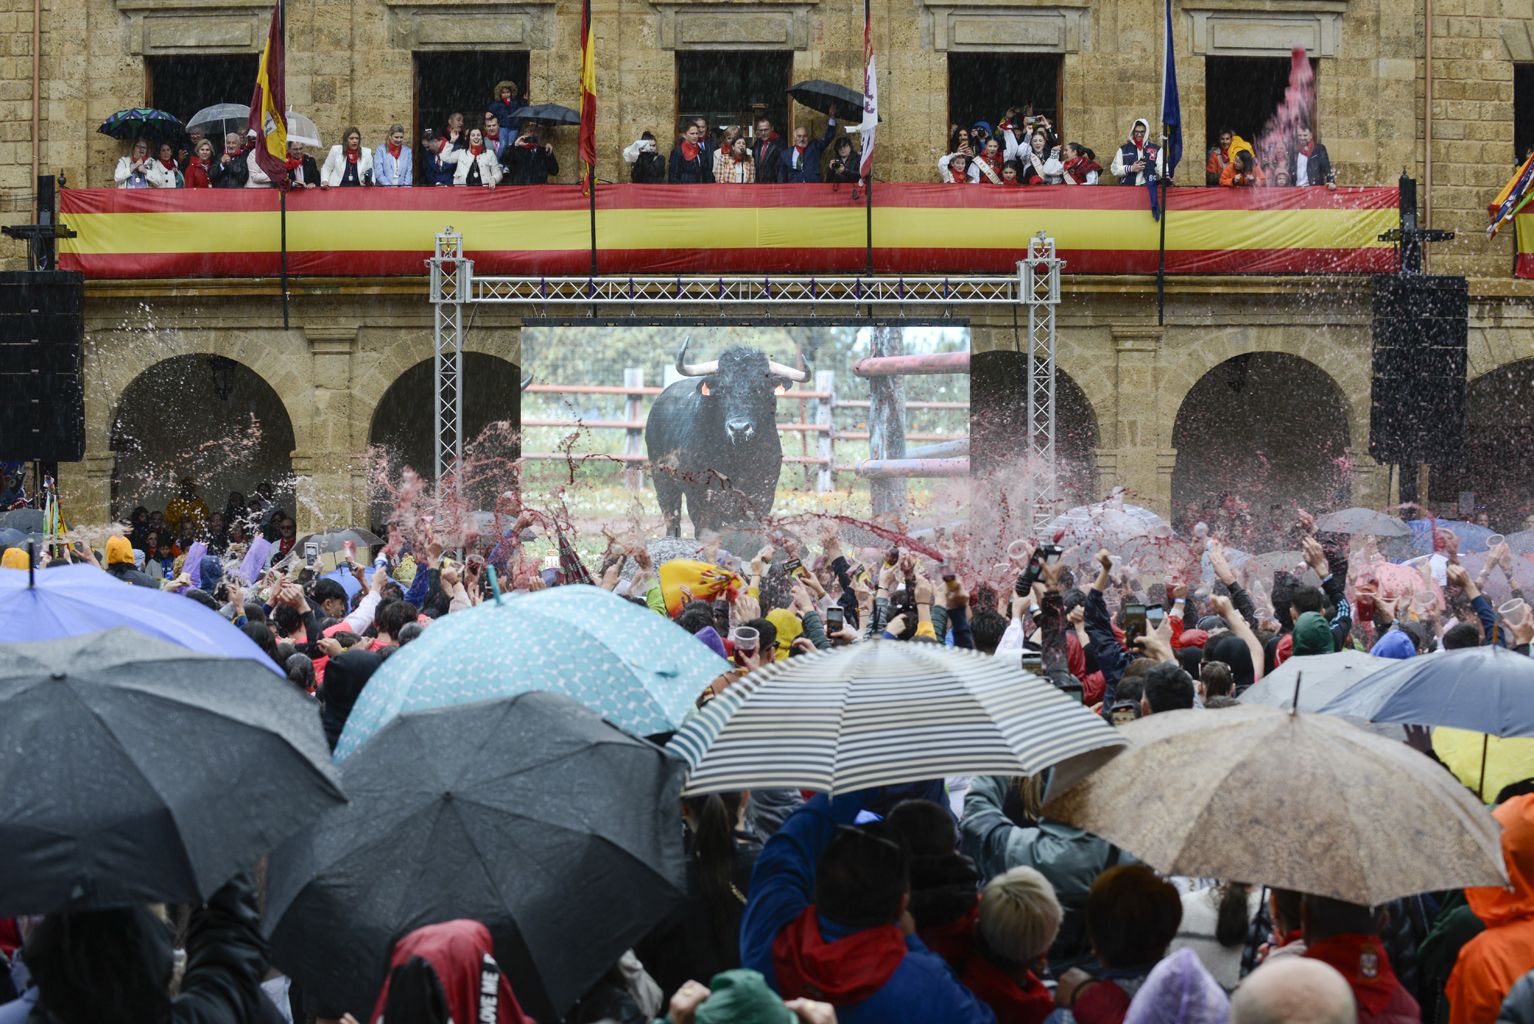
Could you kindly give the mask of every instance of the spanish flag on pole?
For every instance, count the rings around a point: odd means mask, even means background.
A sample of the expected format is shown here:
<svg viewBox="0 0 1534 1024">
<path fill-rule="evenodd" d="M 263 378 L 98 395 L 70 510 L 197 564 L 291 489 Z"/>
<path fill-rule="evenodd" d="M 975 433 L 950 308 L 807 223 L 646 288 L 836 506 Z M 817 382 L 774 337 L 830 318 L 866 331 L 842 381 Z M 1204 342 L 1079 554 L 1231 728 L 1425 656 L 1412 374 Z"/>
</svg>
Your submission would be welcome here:
<svg viewBox="0 0 1534 1024">
<path fill-rule="evenodd" d="M 274 8 L 268 39 L 262 54 L 250 106 L 250 128 L 257 136 L 251 155 L 276 187 L 286 187 L 288 176 L 286 160 L 288 156 L 286 125 L 284 31 L 282 5 L 280 1 Z"/>
<path fill-rule="evenodd" d="M 596 88 L 594 58 L 594 36 L 591 23 L 591 0 L 584 0 L 582 11 L 581 36 L 579 156 L 583 166 L 583 188 L 590 189 L 594 184 L 594 170 L 596 158 L 595 130 L 596 118 Z"/>
</svg>

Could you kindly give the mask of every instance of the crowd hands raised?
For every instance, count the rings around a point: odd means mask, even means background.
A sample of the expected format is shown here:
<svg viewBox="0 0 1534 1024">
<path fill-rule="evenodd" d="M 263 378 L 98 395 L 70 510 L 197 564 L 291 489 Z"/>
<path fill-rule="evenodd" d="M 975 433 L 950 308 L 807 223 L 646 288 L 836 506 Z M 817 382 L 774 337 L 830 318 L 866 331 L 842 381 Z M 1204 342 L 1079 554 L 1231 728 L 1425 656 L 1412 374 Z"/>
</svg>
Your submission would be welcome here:
<svg viewBox="0 0 1534 1024">
<path fill-rule="evenodd" d="M 1534 855 L 1534 796 L 1502 796 L 1520 816 L 1503 818 L 1516 913 L 1486 916 L 1478 939 L 1457 892 L 1410 898 L 1375 908 L 1224 880 L 1160 876 L 1111 843 L 1042 814 L 1046 776 L 952 778 L 835 796 L 769 790 L 688 797 L 683 810 L 691 866 L 686 906 L 641 940 L 566 1021 L 761 1021 L 1057 1024 L 1480 1021 L 1534 1010 L 1534 942 L 1518 931 L 1534 912 L 1534 875 L 1515 868 Z M 815 548 L 785 533 L 738 557 L 707 532 L 686 559 L 710 569 L 666 594 L 654 551 L 642 538 L 612 538 L 592 581 L 675 622 L 735 666 L 697 697 L 702 708 L 748 673 L 773 662 L 869 641 L 945 644 L 1026 663 L 1114 723 L 1180 709 L 1218 711 L 1286 660 L 1356 647 L 1393 657 L 1494 642 L 1528 653 L 1534 617 L 1501 620 L 1447 538 L 1426 573 L 1443 572 L 1444 598 L 1433 605 L 1360 582 L 1349 599 L 1346 538 L 1318 533 L 1304 512 L 1295 524 L 1304 563 L 1262 580 L 1234 569 L 1217 537 L 1196 536 L 1214 582 L 1186 570 L 1152 576 L 1102 550 L 1065 552 L 1051 542 L 1014 541 L 1004 561 L 978 570 L 973 537 L 938 532 L 935 561 L 902 546 L 847 549 L 833 530 Z M 489 595 L 492 564 L 513 591 L 561 586 L 585 575 L 577 559 L 524 553 L 546 519 L 523 511 L 509 529 L 452 557 L 423 522 L 407 540 L 395 529 L 368 563 L 347 551 L 328 576 L 305 563 L 289 518 L 266 497 L 231 495 L 223 514 L 210 512 L 188 481 L 162 514 L 135 510 L 132 534 L 107 541 L 104 568 L 131 583 L 174 589 L 219 610 L 280 663 L 314 702 L 332 747 L 370 674 L 440 617 L 471 608 Z M 146 969 L 131 958 L 96 961 L 68 974 L 69 954 L 52 917 L 24 923 L 36 942 L 31 983 L 18 974 L 22 1000 L 0 1006 L 0 1024 L 28 1019 L 69 1024 L 145 1017 L 93 1013 L 90 973 Z M 229 989 L 255 991 L 262 945 L 237 884 L 197 913 L 229 916 L 222 931 L 191 931 L 185 985 L 218 976 Z M 209 554 L 196 590 L 185 572 L 183 542 L 238 560 L 262 529 L 272 564 L 247 586 Z M 214 1022 L 295 1019 L 254 995 L 169 1019 Z M 447 1016 L 384 994 L 372 1021 L 443 1023 Z M 1489 553 L 1488 573 L 1506 565 L 1506 546 Z M 525 1021 L 512 998 L 497 1020 Z M 136 545 L 155 550 L 138 570 Z M 10 550 L 4 566 L 24 569 Z"/>
</svg>

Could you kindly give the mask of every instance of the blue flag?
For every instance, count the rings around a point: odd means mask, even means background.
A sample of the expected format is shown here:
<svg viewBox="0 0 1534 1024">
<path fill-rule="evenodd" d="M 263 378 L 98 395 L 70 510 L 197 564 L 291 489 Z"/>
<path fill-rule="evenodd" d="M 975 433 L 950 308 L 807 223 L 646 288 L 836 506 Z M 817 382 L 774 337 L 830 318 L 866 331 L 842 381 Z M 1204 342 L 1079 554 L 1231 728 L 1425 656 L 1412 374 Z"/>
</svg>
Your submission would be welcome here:
<svg viewBox="0 0 1534 1024">
<path fill-rule="evenodd" d="M 1165 0 L 1165 13 L 1164 26 L 1165 44 L 1163 62 L 1161 122 L 1165 136 L 1162 148 L 1163 161 L 1161 173 L 1168 178 L 1172 177 L 1182 154 L 1181 116 L 1176 74 L 1171 0 Z M 1157 190 L 1160 185 L 1157 174 L 1147 175 L 1147 182 L 1152 190 L 1151 205 L 1153 216 L 1159 219 L 1160 213 Z M 1151 167 L 1154 172 L 1154 162 Z"/>
</svg>

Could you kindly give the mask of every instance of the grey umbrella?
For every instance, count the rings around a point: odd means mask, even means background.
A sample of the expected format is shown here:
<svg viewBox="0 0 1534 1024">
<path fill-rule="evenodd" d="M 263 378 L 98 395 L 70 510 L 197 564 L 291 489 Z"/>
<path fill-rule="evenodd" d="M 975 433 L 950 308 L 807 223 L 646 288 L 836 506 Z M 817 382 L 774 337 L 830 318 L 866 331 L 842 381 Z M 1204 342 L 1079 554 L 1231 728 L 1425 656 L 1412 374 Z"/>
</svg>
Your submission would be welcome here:
<svg viewBox="0 0 1534 1024">
<path fill-rule="evenodd" d="M 334 804 L 342 803 L 314 702 L 259 661 L 204 656 L 127 627 L 60 639 L 7 645 L 0 663 L 0 742 L 6 768 L 0 808 L 0 915 L 91 909 L 158 901 L 197 903 Z"/>
<path fill-rule="evenodd" d="M 683 765 L 655 746 L 629 736 L 567 697 L 535 691 L 494 701 L 399 715 L 342 763 L 341 777 L 352 800 L 279 849 L 270 860 L 266 920 L 274 962 L 300 983 L 326 1017 L 349 1011 L 363 1020 L 382 981 L 393 941 L 421 925 L 468 917 L 487 924 L 519 1001 L 537 1020 L 556 1019 L 680 899 L 687 883 L 679 807 Z"/>
<path fill-rule="evenodd" d="M 26 508 L 20 508 L 0 513 L 0 526 L 20 531 L 24 533 L 43 534 L 46 529 L 45 513 L 42 509 Z"/>
<path fill-rule="evenodd" d="M 1411 530 L 1402 520 L 1371 509 L 1359 507 L 1351 507 L 1323 515 L 1316 520 L 1316 528 L 1322 532 L 1355 535 L 1366 534 L 1382 537 L 1402 537 L 1411 535 Z"/>
<path fill-rule="evenodd" d="M 385 544 L 384 540 L 368 530 L 353 527 L 325 533 L 314 533 L 303 536 L 295 545 L 296 549 L 302 553 L 306 544 L 311 542 L 318 543 L 320 553 L 342 551 L 348 541 L 365 553 L 368 548 Z"/>
</svg>

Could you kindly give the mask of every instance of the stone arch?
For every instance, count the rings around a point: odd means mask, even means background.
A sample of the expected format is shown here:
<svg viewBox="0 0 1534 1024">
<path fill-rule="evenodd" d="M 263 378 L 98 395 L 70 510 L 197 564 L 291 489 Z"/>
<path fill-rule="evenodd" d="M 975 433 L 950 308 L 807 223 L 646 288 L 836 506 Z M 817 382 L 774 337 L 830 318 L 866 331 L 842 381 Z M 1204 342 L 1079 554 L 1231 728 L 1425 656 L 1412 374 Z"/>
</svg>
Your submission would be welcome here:
<svg viewBox="0 0 1534 1024">
<path fill-rule="evenodd" d="M 1467 388 L 1465 444 L 1460 462 L 1453 466 L 1434 466 L 1431 475 L 1431 503 L 1443 507 L 1456 502 L 1461 492 L 1474 491 L 1477 506 L 1484 509 L 1492 526 L 1505 534 L 1523 529 L 1526 518 L 1534 511 L 1534 483 L 1523 460 L 1516 456 L 1534 432 L 1534 409 L 1528 404 L 1528 396 L 1534 393 L 1534 357 L 1505 363 L 1470 378 Z"/>
<path fill-rule="evenodd" d="M 131 378 L 114 402 L 106 446 L 113 454 L 110 487 L 111 510 L 122 517 L 138 504 L 160 509 L 173 495 L 180 479 L 191 478 L 210 509 L 221 510 L 230 491 L 249 495 L 261 484 L 273 484 L 280 503 L 289 503 L 293 493 L 292 456 L 296 446 L 294 422 L 280 394 L 266 378 L 246 364 L 226 356 L 190 353 L 162 358 Z"/>
<path fill-rule="evenodd" d="M 1315 362 L 1284 352 L 1255 352 L 1227 358 L 1199 378 L 1181 400 L 1170 435 L 1177 454 L 1172 474 L 1171 498 L 1174 521 L 1186 525 L 1202 519 L 1240 545 L 1262 551 L 1287 546 L 1273 531 L 1292 521 L 1292 507 L 1325 508 L 1345 503 L 1349 489 L 1347 456 L 1351 439 L 1347 397 L 1341 386 Z"/>
</svg>

